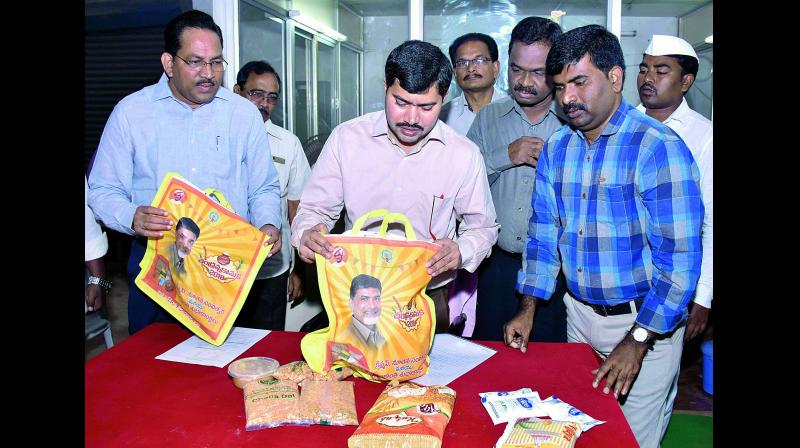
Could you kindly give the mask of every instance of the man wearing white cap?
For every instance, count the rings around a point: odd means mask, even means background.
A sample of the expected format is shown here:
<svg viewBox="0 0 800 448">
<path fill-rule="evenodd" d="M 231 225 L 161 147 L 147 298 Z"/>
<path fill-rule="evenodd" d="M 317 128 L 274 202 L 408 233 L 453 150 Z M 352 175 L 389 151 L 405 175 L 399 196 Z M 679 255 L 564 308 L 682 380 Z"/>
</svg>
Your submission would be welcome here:
<svg viewBox="0 0 800 448">
<path fill-rule="evenodd" d="M 653 35 L 650 44 L 643 55 L 637 82 L 638 91 L 642 103 L 637 109 L 665 124 L 674 130 L 684 141 L 693 155 L 700 171 L 700 188 L 705 210 L 704 221 L 702 227 L 702 247 L 703 251 L 701 271 L 695 296 L 692 303 L 684 337 L 686 341 L 702 333 L 706 326 L 713 293 L 713 246 L 712 242 L 713 188 L 713 125 L 711 121 L 690 108 L 684 96 L 694 82 L 698 70 L 699 60 L 692 46 L 681 38 L 664 35 Z"/>
</svg>

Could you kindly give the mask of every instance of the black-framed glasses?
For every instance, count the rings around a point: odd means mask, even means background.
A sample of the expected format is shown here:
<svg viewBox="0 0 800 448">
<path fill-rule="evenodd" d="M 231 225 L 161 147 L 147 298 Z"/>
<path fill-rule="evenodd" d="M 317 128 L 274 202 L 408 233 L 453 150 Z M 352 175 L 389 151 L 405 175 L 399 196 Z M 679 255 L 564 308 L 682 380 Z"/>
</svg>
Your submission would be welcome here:
<svg viewBox="0 0 800 448">
<path fill-rule="evenodd" d="M 280 97 L 277 93 L 271 92 L 266 92 L 262 90 L 256 90 L 258 89 L 247 92 L 247 94 L 251 100 L 257 101 L 261 101 L 265 100 L 271 104 L 275 104 L 279 101 Z"/>
<path fill-rule="evenodd" d="M 212 71 L 217 72 L 222 72 L 227 68 L 227 63 L 223 58 L 213 60 L 209 62 L 204 61 L 199 59 L 186 60 L 176 54 L 174 56 L 182 61 L 193 71 L 200 71 L 207 65 L 211 66 Z"/>
<path fill-rule="evenodd" d="M 455 68 L 459 69 L 463 69 L 468 68 L 470 64 L 476 66 L 480 66 L 488 62 L 492 62 L 491 59 L 483 56 L 479 56 L 471 60 L 459 59 L 454 63 Z"/>
</svg>

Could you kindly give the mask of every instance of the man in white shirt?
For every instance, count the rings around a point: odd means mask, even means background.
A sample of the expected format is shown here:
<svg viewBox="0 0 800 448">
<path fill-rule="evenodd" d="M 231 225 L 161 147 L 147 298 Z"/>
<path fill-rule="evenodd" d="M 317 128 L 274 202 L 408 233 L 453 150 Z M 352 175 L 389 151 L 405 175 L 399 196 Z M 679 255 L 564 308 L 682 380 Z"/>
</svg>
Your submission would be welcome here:
<svg viewBox="0 0 800 448">
<path fill-rule="evenodd" d="M 106 234 L 97 222 L 93 213 L 88 204 L 88 183 L 85 176 L 85 264 L 87 273 L 86 280 L 85 309 L 86 313 L 101 309 L 106 301 L 106 295 L 112 283 L 106 279 L 106 269 L 104 257 L 108 250 L 108 242 Z"/>
<path fill-rule="evenodd" d="M 237 320 L 236 325 L 254 328 L 277 330 L 284 330 L 287 301 L 287 296 L 293 300 L 301 296 L 302 290 L 301 276 L 294 270 L 294 250 L 289 243 L 290 227 L 298 208 L 303 188 L 310 174 L 310 168 L 299 139 L 292 133 L 272 123 L 270 117 L 279 102 L 281 89 L 280 78 L 272 66 L 264 61 L 250 61 L 241 68 L 237 75 L 237 83 L 232 90 L 254 103 L 258 108 L 264 120 L 274 163 L 279 177 L 283 244 L 280 253 L 265 260 L 260 270 Z"/>
<path fill-rule="evenodd" d="M 440 119 L 453 128 L 461 135 L 466 135 L 479 110 L 485 105 L 507 95 L 494 87 L 500 69 L 498 55 L 498 48 L 494 39 L 486 34 L 478 33 L 468 33 L 457 38 L 449 48 L 449 56 L 454 68 L 454 79 L 462 91 L 461 95 L 446 103 L 442 108 Z"/>
<path fill-rule="evenodd" d="M 638 91 L 642 103 L 636 108 L 670 127 L 683 139 L 694 157 L 700 172 L 700 189 L 705 210 L 702 232 L 702 246 L 703 252 L 701 270 L 695 297 L 690 305 L 684 340 L 688 340 L 702 333 L 706 327 L 713 294 L 713 247 L 712 240 L 713 218 L 713 125 L 711 121 L 690 108 L 684 96 L 693 84 L 698 70 L 699 60 L 695 51 L 689 43 L 678 37 L 662 35 L 653 35 L 650 44 L 643 55 L 637 82 Z"/>
</svg>

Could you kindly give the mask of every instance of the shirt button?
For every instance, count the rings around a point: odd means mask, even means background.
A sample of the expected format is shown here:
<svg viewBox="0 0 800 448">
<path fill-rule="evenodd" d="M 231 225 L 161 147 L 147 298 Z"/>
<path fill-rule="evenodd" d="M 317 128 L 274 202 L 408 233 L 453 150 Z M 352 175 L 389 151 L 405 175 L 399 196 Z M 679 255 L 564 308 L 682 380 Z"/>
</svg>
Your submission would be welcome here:
<svg viewBox="0 0 800 448">
<path fill-rule="evenodd" d="M 591 161 L 591 156 L 587 156 L 587 161 Z"/>
<path fill-rule="evenodd" d="M 403 190 L 402 189 L 401 187 L 396 187 L 395 191 L 399 192 Z"/>
<path fill-rule="evenodd" d="M 524 210 L 522 208 L 518 208 L 518 211 L 521 212 Z"/>
<path fill-rule="evenodd" d="M 580 266 L 577 270 L 578 272 L 582 272 L 582 268 Z"/>
<path fill-rule="evenodd" d="M 582 229 L 579 229 L 579 230 L 578 234 L 581 235 L 582 235 Z"/>
<path fill-rule="evenodd" d="M 586 193 L 584 193 L 586 192 L 582 193 L 581 197 L 583 198 L 581 199 L 586 199 Z"/>
<path fill-rule="evenodd" d="M 516 237 L 516 238 L 518 241 L 521 240 L 521 237 Z"/>
<path fill-rule="evenodd" d="M 196 170 L 193 166 L 191 169 L 192 172 L 195 172 Z"/>
</svg>

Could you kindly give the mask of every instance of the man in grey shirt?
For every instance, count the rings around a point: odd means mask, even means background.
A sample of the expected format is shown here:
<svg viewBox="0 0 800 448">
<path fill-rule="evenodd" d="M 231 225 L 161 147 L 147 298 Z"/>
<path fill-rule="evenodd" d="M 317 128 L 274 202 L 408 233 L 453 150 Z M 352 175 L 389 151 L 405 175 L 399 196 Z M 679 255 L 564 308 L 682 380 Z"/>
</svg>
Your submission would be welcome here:
<svg viewBox="0 0 800 448">
<path fill-rule="evenodd" d="M 564 122 L 556 113 L 553 97 L 552 81 L 545 76 L 546 58 L 553 40 L 562 33 L 560 26 L 548 19 L 528 16 L 513 28 L 509 46 L 508 83 L 512 96 L 489 104 L 480 110 L 466 136 L 478 145 L 484 157 L 493 200 L 501 228 L 497 244 L 493 248 L 492 253 L 479 270 L 476 324 L 473 337 L 482 340 L 503 340 L 503 325 L 515 315 L 519 300 L 515 285 L 522 263 L 522 254 L 526 240 L 537 160 L 544 143 Z M 564 282 L 560 277 L 553 298 L 537 312 L 532 341 L 566 342 L 566 312 L 563 302 Z"/>
</svg>

